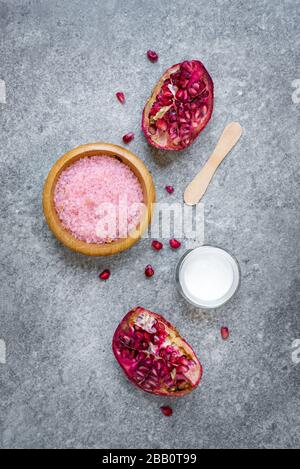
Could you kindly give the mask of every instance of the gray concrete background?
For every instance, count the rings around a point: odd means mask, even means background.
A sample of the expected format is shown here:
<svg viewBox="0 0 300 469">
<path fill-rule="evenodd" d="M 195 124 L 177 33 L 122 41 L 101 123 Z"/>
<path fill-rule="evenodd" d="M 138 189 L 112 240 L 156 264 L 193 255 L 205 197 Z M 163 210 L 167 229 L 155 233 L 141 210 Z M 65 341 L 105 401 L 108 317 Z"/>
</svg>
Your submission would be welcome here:
<svg viewBox="0 0 300 469">
<path fill-rule="evenodd" d="M 6 341 L 8 363 L 0 365 L 0 446 L 5 447 L 192 448 L 211 447 L 300 447 L 299 394 L 300 366 L 292 362 L 292 342 L 300 337 L 299 252 L 299 125 L 300 105 L 292 101 L 292 82 L 299 77 L 299 0 L 187 1 L 128 0 L 6 1 L 0 1 L 1 48 L 0 53 L 0 78 L 6 82 L 6 104 L 0 104 L 1 140 L 0 152 L 1 178 L 1 277 L 0 338 Z M 174 267 L 182 252 L 152 252 L 147 241 L 142 241 L 129 251 L 110 259 L 89 259 L 67 251 L 52 236 L 43 220 L 41 197 L 43 182 L 52 164 L 66 151 L 80 144 L 99 140 L 120 143 L 123 133 L 134 130 L 136 137 L 129 147 L 147 163 L 153 174 L 159 201 L 170 201 L 170 196 L 163 191 L 166 184 L 174 184 L 176 191 L 172 200 L 181 201 L 185 185 L 206 160 L 226 123 L 237 119 L 245 129 L 242 140 L 217 173 L 205 197 L 205 241 L 228 248 L 240 261 L 242 272 L 242 288 L 233 301 L 217 312 L 203 313 L 188 306 L 177 294 L 173 280 Z M 118 322 L 129 309 L 138 304 L 161 313 L 171 320 L 195 348 L 204 366 L 202 385 L 194 393 L 173 403 L 174 415 L 168 420 L 158 408 L 168 401 L 142 393 L 126 381 L 111 352 L 111 339 Z M 140 130 L 141 110 L 153 85 L 167 67 L 180 60 L 198 58 L 205 63 L 215 82 L 215 110 L 211 122 L 192 147 L 179 154 L 158 152 L 148 146 Z M 144 278 L 143 268 L 150 261 L 156 268 L 156 276 L 149 281 Z M 151 64 L 144 56 L 150 47 L 161 55 L 158 64 Z M 98 280 L 98 271 L 107 267 L 111 269 L 112 277 L 106 284 Z M 219 329 L 224 324 L 231 328 L 231 340 L 225 344 L 221 339 Z M 126 92 L 127 102 L 123 108 L 113 96 L 118 89 Z"/>
</svg>

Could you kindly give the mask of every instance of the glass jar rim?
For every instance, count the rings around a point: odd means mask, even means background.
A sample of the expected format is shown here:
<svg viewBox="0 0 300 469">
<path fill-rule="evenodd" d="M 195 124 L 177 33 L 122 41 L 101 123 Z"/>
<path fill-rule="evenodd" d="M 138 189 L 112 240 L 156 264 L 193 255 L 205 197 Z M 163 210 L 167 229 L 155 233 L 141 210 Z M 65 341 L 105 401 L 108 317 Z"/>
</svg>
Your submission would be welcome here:
<svg viewBox="0 0 300 469">
<path fill-rule="evenodd" d="M 198 308 L 210 310 L 219 308 L 223 306 L 229 302 L 236 294 L 240 287 L 241 283 L 241 271 L 239 263 L 236 257 L 233 255 L 226 249 L 215 245 L 205 244 L 200 246 L 186 251 L 179 260 L 177 264 L 175 273 L 175 277 L 177 288 L 180 293 L 185 300 L 189 303 Z M 201 249 L 209 247 L 210 248 L 222 251 L 222 252 L 227 254 L 231 259 L 236 267 L 235 284 L 234 288 L 230 295 L 227 294 L 220 298 L 220 300 L 225 297 L 225 299 L 216 305 L 210 305 L 206 302 L 198 303 L 189 297 L 187 295 L 183 289 L 181 284 L 180 277 L 180 273 L 182 266 L 186 259 L 191 253 Z"/>
</svg>

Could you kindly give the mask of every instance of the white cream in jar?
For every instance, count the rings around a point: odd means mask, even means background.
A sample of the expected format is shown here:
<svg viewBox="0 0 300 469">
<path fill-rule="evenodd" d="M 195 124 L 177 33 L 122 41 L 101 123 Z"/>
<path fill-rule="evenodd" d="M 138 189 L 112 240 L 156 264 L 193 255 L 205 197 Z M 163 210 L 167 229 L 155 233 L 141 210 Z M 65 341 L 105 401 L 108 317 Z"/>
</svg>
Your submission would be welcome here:
<svg viewBox="0 0 300 469">
<path fill-rule="evenodd" d="M 211 246 L 202 246 L 193 250 L 187 252 L 180 261 L 177 267 L 177 281 L 181 294 L 191 303 L 199 307 L 206 308 L 216 308 L 227 302 L 234 294 L 237 290 L 240 282 L 240 271 L 237 261 L 226 251 L 220 248 Z"/>
</svg>

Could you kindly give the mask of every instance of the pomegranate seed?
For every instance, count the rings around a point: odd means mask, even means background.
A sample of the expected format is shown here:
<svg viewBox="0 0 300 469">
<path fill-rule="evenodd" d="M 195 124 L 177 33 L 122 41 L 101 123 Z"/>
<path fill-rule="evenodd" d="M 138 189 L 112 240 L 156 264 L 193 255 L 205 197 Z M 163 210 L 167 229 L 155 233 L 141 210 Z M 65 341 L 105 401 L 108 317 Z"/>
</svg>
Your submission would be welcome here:
<svg viewBox="0 0 300 469">
<path fill-rule="evenodd" d="M 147 52 L 147 56 L 150 61 L 154 63 L 155 62 L 158 60 L 158 55 L 155 51 L 151 50 L 148 50 Z"/>
<path fill-rule="evenodd" d="M 160 242 L 156 240 L 153 240 L 152 243 L 152 247 L 153 249 L 158 251 L 162 249 L 163 248 L 163 244 Z"/>
<path fill-rule="evenodd" d="M 170 247 L 173 249 L 177 249 L 181 247 L 181 242 L 175 239 L 171 239 L 169 242 Z"/>
<path fill-rule="evenodd" d="M 161 408 L 160 408 L 163 414 L 168 417 L 171 416 L 172 416 L 173 412 L 172 408 L 168 406 L 161 406 Z"/>
<path fill-rule="evenodd" d="M 125 96 L 123 92 L 118 92 L 117 91 L 116 96 L 120 103 L 124 104 L 125 102 Z"/>
<path fill-rule="evenodd" d="M 168 193 L 171 194 L 174 192 L 174 187 L 172 186 L 166 186 L 165 188 Z"/>
<path fill-rule="evenodd" d="M 229 337 L 229 331 L 228 327 L 222 327 L 221 330 L 221 335 L 223 340 L 227 340 Z"/>
<path fill-rule="evenodd" d="M 154 274 L 154 270 L 152 266 L 151 265 L 147 265 L 145 269 L 145 273 L 146 277 L 152 277 Z"/>
<path fill-rule="evenodd" d="M 167 122 L 163 119 L 158 119 L 156 122 L 156 124 L 157 128 L 158 128 L 164 131 L 167 130 Z"/>
<path fill-rule="evenodd" d="M 131 142 L 134 138 L 134 133 L 132 132 L 129 133 L 123 136 L 123 142 L 126 143 L 126 144 Z"/>
<path fill-rule="evenodd" d="M 111 274 L 109 269 L 105 269 L 104 271 L 99 274 L 99 278 L 102 280 L 108 280 L 110 276 L 110 274 Z"/>
</svg>

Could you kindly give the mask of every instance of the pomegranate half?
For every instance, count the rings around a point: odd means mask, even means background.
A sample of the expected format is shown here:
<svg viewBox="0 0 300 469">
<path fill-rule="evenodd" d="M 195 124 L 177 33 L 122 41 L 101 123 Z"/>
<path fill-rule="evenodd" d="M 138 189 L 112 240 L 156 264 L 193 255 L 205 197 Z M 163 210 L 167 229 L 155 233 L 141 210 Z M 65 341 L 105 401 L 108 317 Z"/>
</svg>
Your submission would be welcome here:
<svg viewBox="0 0 300 469">
<path fill-rule="evenodd" d="M 161 316 L 138 306 L 129 312 L 120 323 L 115 332 L 112 346 L 116 359 L 131 382 L 146 392 L 164 396 L 183 396 L 197 387 L 202 375 L 202 367 L 194 351 L 171 324 Z"/>
<path fill-rule="evenodd" d="M 172 66 L 166 71 L 158 82 L 146 104 L 143 113 L 142 124 L 142 128 L 147 139 L 150 144 L 157 148 L 167 150 L 181 150 L 191 145 L 210 120 L 213 110 L 213 82 L 208 72 L 202 63 L 197 60 L 183 62 Z"/>
</svg>

